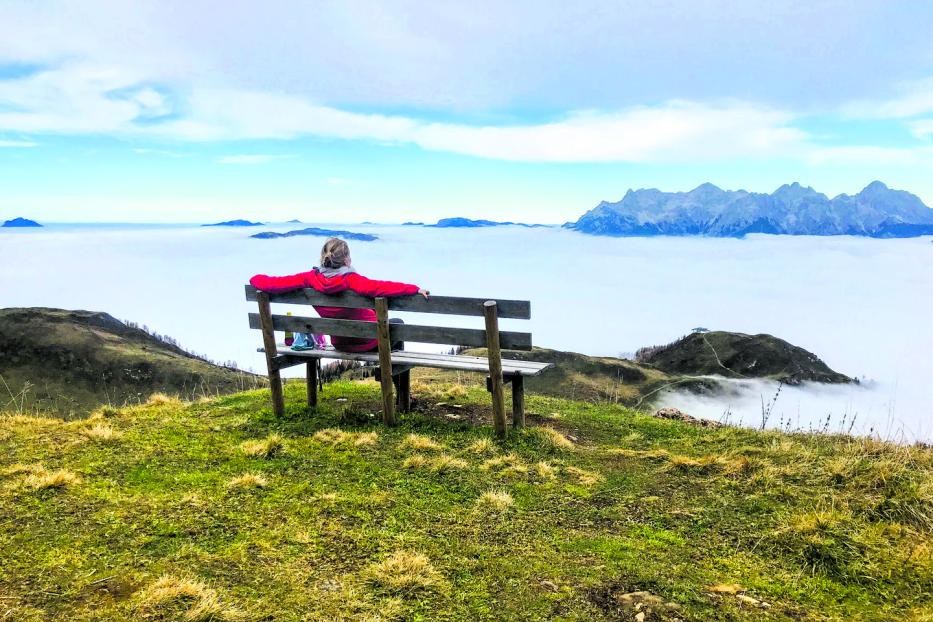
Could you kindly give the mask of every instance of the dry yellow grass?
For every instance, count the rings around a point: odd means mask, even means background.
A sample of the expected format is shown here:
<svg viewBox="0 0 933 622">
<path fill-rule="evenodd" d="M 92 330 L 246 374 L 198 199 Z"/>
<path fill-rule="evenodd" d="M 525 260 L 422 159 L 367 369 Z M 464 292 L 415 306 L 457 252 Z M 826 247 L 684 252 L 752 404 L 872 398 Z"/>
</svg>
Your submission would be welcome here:
<svg viewBox="0 0 933 622">
<path fill-rule="evenodd" d="M 43 467 L 34 471 L 24 479 L 24 484 L 34 490 L 57 489 L 81 483 L 81 479 L 78 475 L 71 471 L 66 469 L 61 469 L 54 471 L 47 471 Z"/>
<path fill-rule="evenodd" d="M 312 438 L 319 442 L 335 445 L 346 442 L 351 438 L 351 434 L 337 428 L 326 428 L 316 432 Z"/>
<path fill-rule="evenodd" d="M 643 459 L 661 462 L 668 460 L 671 456 L 668 451 L 661 449 L 644 451 L 621 448 L 614 448 L 607 451 L 611 455 Z"/>
<path fill-rule="evenodd" d="M 121 437 L 122 433 L 114 430 L 109 424 L 103 423 L 98 423 L 82 430 L 81 434 L 93 440 L 104 442 L 115 440 Z"/>
<path fill-rule="evenodd" d="M 512 452 L 508 454 L 488 459 L 483 462 L 481 466 L 482 470 L 500 470 L 512 467 L 523 466 L 521 458 Z"/>
<path fill-rule="evenodd" d="M 565 471 L 575 476 L 580 484 L 586 486 L 591 486 L 597 484 L 602 480 L 602 476 L 595 472 L 571 466 L 565 467 Z"/>
<path fill-rule="evenodd" d="M 14 427 L 22 429 L 41 428 L 54 427 L 64 424 L 64 420 L 50 417 L 42 417 L 16 414 L 18 415 L 0 415 L 0 426 L 5 427 Z"/>
<path fill-rule="evenodd" d="M 422 554 L 403 551 L 396 551 L 380 562 L 371 565 L 364 572 L 364 578 L 369 582 L 391 593 L 405 593 L 432 588 L 441 584 L 442 578 L 440 574 L 431 563 L 428 557 Z"/>
<path fill-rule="evenodd" d="M 541 479 L 546 480 L 552 480 L 556 478 L 556 469 L 548 463 L 544 461 L 540 461 L 534 465 L 534 474 Z"/>
<path fill-rule="evenodd" d="M 472 442 L 466 449 L 467 452 L 481 455 L 494 453 L 497 451 L 497 447 L 491 439 L 483 438 Z"/>
<path fill-rule="evenodd" d="M 374 432 L 353 433 L 344 431 L 337 428 L 326 428 L 315 433 L 312 438 L 316 441 L 335 446 L 344 444 L 349 445 L 351 444 L 358 447 L 368 447 L 375 446 L 378 442 L 379 437 L 378 433 Z"/>
<path fill-rule="evenodd" d="M 182 405 L 182 401 L 176 396 L 172 396 L 161 393 L 153 393 L 147 400 L 146 404 L 150 406 L 178 406 Z"/>
<path fill-rule="evenodd" d="M 33 464 L 29 465 L 20 463 L 16 463 L 7 467 L 0 471 L 0 475 L 5 476 L 12 476 L 26 474 L 33 474 L 39 472 L 45 472 L 44 466 L 40 464 Z"/>
<path fill-rule="evenodd" d="M 514 499 L 508 492 L 499 490 L 492 490 L 484 493 L 478 498 L 477 503 L 478 507 L 496 511 L 503 511 L 514 505 Z"/>
<path fill-rule="evenodd" d="M 135 606 L 137 612 L 142 614 L 147 619 L 178 619 L 190 622 L 237 622 L 245 619 L 245 615 L 239 610 L 223 603 L 215 590 L 196 580 L 165 575 L 137 594 Z"/>
<path fill-rule="evenodd" d="M 374 446 L 378 443 L 379 435 L 375 432 L 365 432 L 356 434 L 353 443 L 357 446 Z"/>
<path fill-rule="evenodd" d="M 110 406 L 103 406 L 93 410 L 89 418 L 89 419 L 94 420 L 112 418 L 120 414 L 120 409 Z"/>
<path fill-rule="evenodd" d="M 734 584 L 718 584 L 707 587 L 710 592 L 721 594 L 736 594 L 745 591 L 745 588 L 740 585 L 732 583 Z"/>
<path fill-rule="evenodd" d="M 439 450 L 443 449 L 443 446 L 427 436 L 416 434 L 408 434 L 400 445 L 404 448 L 411 449 L 418 451 L 433 450 Z"/>
<path fill-rule="evenodd" d="M 557 430 L 547 426 L 539 428 L 539 431 L 554 448 L 562 450 L 573 449 L 575 446 L 573 442 Z"/>
<path fill-rule="evenodd" d="M 429 457 L 422 454 L 415 454 L 406 458 L 403 462 L 403 467 L 409 469 L 426 469 L 435 472 L 458 470 L 469 468 L 469 464 L 464 460 L 445 454 L 438 455 Z"/>
<path fill-rule="evenodd" d="M 263 475 L 252 473 L 246 473 L 231 479 L 227 482 L 227 487 L 233 489 L 265 488 L 268 484 L 268 480 Z"/>
<path fill-rule="evenodd" d="M 284 439 L 278 434 L 274 433 L 261 440 L 251 440 L 242 442 L 240 447 L 244 454 L 251 457 L 264 458 L 268 458 L 283 452 L 284 450 Z"/>
</svg>

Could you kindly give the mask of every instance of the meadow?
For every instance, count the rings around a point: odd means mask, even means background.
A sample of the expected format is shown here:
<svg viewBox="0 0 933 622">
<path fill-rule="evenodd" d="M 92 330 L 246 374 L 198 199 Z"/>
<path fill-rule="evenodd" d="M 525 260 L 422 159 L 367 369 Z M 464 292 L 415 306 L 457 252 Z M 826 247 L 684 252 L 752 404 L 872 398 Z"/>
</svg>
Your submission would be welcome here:
<svg viewBox="0 0 933 622">
<path fill-rule="evenodd" d="M 71 422 L 11 413 L 0 418 L 0 619 L 23 620 L 717 620 L 925 620 L 933 616 L 933 450 L 844 436 L 701 427 L 652 417 L 618 406 L 531 395 L 528 400 L 530 427 L 498 443 L 490 435 L 488 397 L 482 388 L 424 378 L 413 383 L 416 410 L 393 429 L 378 424 L 379 390 L 372 380 L 329 383 L 317 410 L 302 406 L 303 385 L 287 385 L 287 417 L 274 419 L 265 389 L 186 404 L 163 394 L 128 409 L 102 408 L 86 419 Z"/>
</svg>

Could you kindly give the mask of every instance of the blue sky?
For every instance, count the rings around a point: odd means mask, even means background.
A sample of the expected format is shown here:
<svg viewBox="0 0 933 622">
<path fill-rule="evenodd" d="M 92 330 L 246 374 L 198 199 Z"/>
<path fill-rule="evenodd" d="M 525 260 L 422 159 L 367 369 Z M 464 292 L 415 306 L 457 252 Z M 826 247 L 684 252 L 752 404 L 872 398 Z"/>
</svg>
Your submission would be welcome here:
<svg viewBox="0 0 933 622">
<path fill-rule="evenodd" d="M 856 192 L 873 179 L 913 192 L 933 206 L 933 6 L 925 1 L 825 1 L 507 2 L 279 2 L 261 9 L 251 2 L 155 2 L 0 2 L 0 219 L 22 215 L 48 221 L 208 221 L 238 217 L 263 220 L 301 219 L 325 222 L 431 220 L 451 214 L 552 223 L 574 219 L 602 199 L 617 200 L 631 186 L 685 191 L 707 180 L 723 187 L 767 191 L 795 179 L 830 195 Z"/>
</svg>

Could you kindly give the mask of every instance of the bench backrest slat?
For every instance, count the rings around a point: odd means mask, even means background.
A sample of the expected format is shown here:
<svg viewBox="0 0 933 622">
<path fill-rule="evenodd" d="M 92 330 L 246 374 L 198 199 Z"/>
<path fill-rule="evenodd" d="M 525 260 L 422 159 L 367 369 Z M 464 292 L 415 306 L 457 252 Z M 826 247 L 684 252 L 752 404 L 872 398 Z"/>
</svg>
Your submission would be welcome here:
<svg viewBox="0 0 933 622">
<path fill-rule="evenodd" d="M 272 322 L 274 331 L 310 332 L 345 337 L 376 339 L 376 324 L 372 322 L 350 320 L 277 315 L 272 315 Z M 454 327 L 441 327 L 406 324 L 389 324 L 390 340 L 397 341 L 442 344 L 453 344 L 476 347 L 483 347 L 487 346 L 485 330 Z M 510 331 L 499 331 L 501 348 L 513 350 L 530 350 L 532 346 L 532 337 L 530 333 Z M 261 329 L 261 321 L 258 313 L 249 313 L 249 326 L 254 329 Z"/>
<path fill-rule="evenodd" d="M 432 296 L 427 299 L 420 296 L 408 296 L 387 298 L 389 310 L 471 316 L 483 316 L 483 304 L 490 299 L 486 298 L 453 297 L 445 296 Z M 270 303 L 299 304 L 308 304 L 333 307 L 354 308 L 374 308 L 374 300 L 348 291 L 332 295 L 324 294 L 309 288 L 277 294 L 269 294 Z M 530 302 L 515 300 L 497 300 L 498 318 L 519 319 L 530 319 Z M 257 301 L 257 291 L 252 285 L 246 285 L 246 300 Z"/>
</svg>

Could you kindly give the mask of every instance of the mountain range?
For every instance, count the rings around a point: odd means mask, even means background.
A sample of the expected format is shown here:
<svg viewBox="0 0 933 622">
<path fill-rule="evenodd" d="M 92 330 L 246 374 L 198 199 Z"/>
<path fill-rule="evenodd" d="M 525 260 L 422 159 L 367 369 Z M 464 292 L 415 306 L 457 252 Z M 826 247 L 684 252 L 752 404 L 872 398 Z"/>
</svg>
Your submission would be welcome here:
<svg viewBox="0 0 933 622">
<path fill-rule="evenodd" d="M 905 191 L 891 189 L 879 181 L 874 181 L 856 195 L 841 194 L 833 198 L 797 183 L 785 184 L 771 194 L 724 190 L 710 183 L 705 183 L 688 192 L 665 192 L 655 189 L 629 190 L 619 202 L 602 202 L 575 222 L 564 224 L 567 228 L 594 235 L 627 236 L 681 236 L 740 237 L 750 233 L 798 235 L 852 235 L 885 238 L 913 237 L 933 234 L 933 211 L 915 195 Z"/>
</svg>

